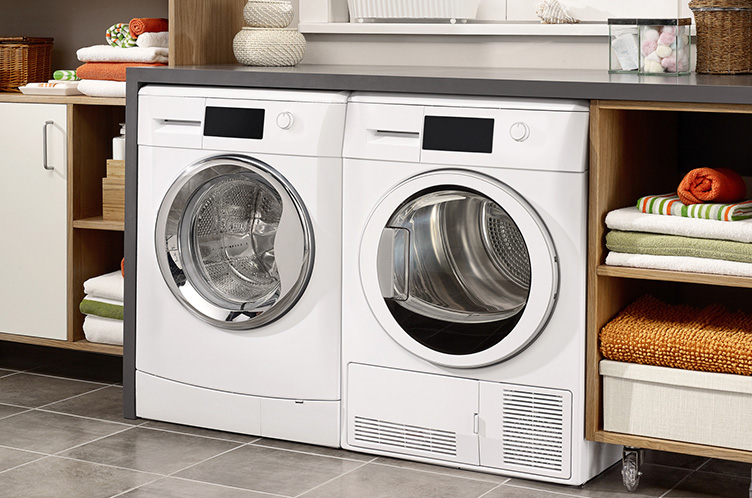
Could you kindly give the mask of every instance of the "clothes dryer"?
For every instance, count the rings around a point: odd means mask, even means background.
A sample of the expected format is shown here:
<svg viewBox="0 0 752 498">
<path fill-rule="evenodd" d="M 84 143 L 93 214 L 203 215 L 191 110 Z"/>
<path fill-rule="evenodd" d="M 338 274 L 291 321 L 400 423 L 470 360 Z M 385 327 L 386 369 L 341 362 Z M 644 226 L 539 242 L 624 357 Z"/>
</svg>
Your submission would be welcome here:
<svg viewBox="0 0 752 498">
<path fill-rule="evenodd" d="M 617 449 L 584 440 L 587 156 L 589 116 L 587 102 L 515 100 L 354 93 L 349 102 L 344 149 L 343 212 L 343 448 L 519 477 L 569 484 L 581 484 L 618 460 Z"/>
<path fill-rule="evenodd" d="M 228 431 L 339 447 L 340 413 L 341 202 L 341 154 L 347 94 L 342 93 L 165 86 L 145 86 L 139 93 L 139 145 L 136 326 L 136 414 L 140 417 Z"/>
</svg>

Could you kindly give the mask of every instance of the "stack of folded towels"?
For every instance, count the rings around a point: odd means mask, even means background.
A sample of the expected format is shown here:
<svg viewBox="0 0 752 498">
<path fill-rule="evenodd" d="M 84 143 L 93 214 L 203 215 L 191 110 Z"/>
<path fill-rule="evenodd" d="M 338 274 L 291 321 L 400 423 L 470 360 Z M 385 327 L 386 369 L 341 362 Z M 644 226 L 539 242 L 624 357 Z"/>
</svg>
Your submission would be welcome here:
<svg viewBox="0 0 752 498">
<path fill-rule="evenodd" d="M 123 345 L 124 281 L 122 267 L 121 270 L 116 271 L 88 279 L 84 283 L 84 298 L 80 304 L 79 309 L 85 316 L 83 328 L 86 339 L 91 342 L 118 345 Z"/>
<path fill-rule="evenodd" d="M 733 170 L 722 168 L 698 168 L 691 171 L 684 177 L 675 194 L 653 195 L 640 198 L 636 206 L 618 209 L 607 214 L 605 222 L 609 230 L 606 235 L 606 245 L 609 250 L 606 259 L 606 265 L 752 277 L 752 200 L 747 199 L 745 180 Z"/>
<path fill-rule="evenodd" d="M 77 68 L 76 75 L 81 81 L 78 86 L 79 91 L 89 96 L 102 97 L 125 97 L 126 67 L 166 66 L 168 61 L 168 20 L 159 18 L 136 18 L 127 23 L 118 23 L 108 28 L 105 37 L 108 44 L 82 48 L 77 51 L 77 58 L 85 64 Z"/>
</svg>

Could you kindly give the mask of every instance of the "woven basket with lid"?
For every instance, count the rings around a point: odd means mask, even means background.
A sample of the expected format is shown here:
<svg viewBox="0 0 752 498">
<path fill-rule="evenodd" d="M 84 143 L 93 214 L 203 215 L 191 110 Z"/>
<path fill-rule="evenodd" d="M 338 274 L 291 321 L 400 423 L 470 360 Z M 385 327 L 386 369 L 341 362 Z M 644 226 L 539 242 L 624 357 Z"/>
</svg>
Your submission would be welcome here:
<svg viewBox="0 0 752 498">
<path fill-rule="evenodd" d="M 53 42 L 53 38 L 13 37 L 0 37 L 0 91 L 17 91 L 18 87 L 23 86 L 30 82 L 45 82 L 51 78 L 51 58 Z"/>
<path fill-rule="evenodd" d="M 696 23 L 697 41 L 696 45 L 697 55 L 696 72 L 714 74 L 729 74 L 752 73 L 752 0 L 691 0 L 688 5 L 694 14 Z"/>
</svg>

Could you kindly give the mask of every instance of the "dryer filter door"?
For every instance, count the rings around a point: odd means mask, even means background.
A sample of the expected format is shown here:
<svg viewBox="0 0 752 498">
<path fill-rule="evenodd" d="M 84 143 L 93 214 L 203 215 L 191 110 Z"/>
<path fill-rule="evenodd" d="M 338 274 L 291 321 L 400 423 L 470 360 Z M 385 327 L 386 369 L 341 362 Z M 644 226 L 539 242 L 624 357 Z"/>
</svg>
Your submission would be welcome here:
<svg viewBox="0 0 752 498">
<path fill-rule="evenodd" d="M 217 156 L 197 163 L 187 168 L 168 190 L 159 210 L 155 233 L 156 254 L 161 272 L 170 290 L 183 305 L 201 319 L 221 328 L 234 329 L 248 329 L 260 327 L 281 317 L 294 306 L 306 288 L 313 268 L 314 248 L 311 220 L 297 192 L 279 173 L 266 163 L 244 156 Z"/>
<path fill-rule="evenodd" d="M 542 330 L 554 307 L 558 285 L 558 268 L 553 243 L 542 221 L 529 204 L 507 185 L 479 174 L 447 170 L 419 176 L 407 181 L 387 195 L 372 216 L 363 241 L 361 273 L 371 307 L 385 330 L 408 351 L 434 363 L 461 368 L 479 367 L 508 359 L 524 349 Z"/>
</svg>

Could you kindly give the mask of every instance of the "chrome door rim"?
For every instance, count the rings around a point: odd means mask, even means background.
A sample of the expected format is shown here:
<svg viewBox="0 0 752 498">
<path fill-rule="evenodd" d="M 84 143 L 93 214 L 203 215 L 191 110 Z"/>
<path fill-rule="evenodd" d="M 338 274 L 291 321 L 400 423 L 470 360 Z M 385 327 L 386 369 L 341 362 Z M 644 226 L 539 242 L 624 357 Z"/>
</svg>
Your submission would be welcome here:
<svg viewBox="0 0 752 498">
<path fill-rule="evenodd" d="M 158 211 L 155 228 L 155 248 L 158 265 L 166 284 L 172 293 L 185 308 L 203 321 L 220 328 L 234 330 L 252 329 L 264 326 L 280 318 L 295 306 L 309 283 L 313 269 L 315 250 L 312 221 L 299 195 L 291 184 L 276 170 L 262 161 L 247 156 L 233 155 L 220 155 L 201 160 L 190 165 L 180 174 L 167 191 Z M 249 308 L 249 303 L 233 303 L 225 299 L 207 299 L 206 282 L 196 285 L 195 271 L 187 271 L 184 254 L 190 254 L 193 249 L 185 249 L 189 239 L 182 233 L 183 218 L 196 194 L 205 185 L 218 178 L 233 175 L 248 175 L 269 186 L 281 199 L 286 238 L 295 242 L 282 247 L 275 246 L 275 262 L 280 268 L 280 294 L 278 299 Z M 299 265 L 299 272 L 294 271 L 295 265 Z"/>
<path fill-rule="evenodd" d="M 411 354 L 437 365 L 459 368 L 477 368 L 501 362 L 517 355 L 536 339 L 548 322 L 554 309 L 559 287 L 559 272 L 557 255 L 552 238 L 540 217 L 525 199 L 499 180 L 477 172 L 454 169 L 442 169 L 420 174 L 402 182 L 383 196 L 367 220 L 360 244 L 359 265 L 361 285 L 367 302 L 373 314 L 385 332 L 396 342 Z M 531 250 L 530 256 L 533 273 L 531 282 L 529 300 L 516 326 L 503 341 L 483 351 L 464 355 L 454 355 L 440 352 L 420 344 L 400 326 L 390 312 L 382 295 L 377 276 L 376 263 L 379 242 L 382 231 L 396 210 L 411 196 L 423 190 L 432 188 L 438 185 L 464 187 L 488 196 L 506 210 L 518 225 Z M 505 203 L 499 202 L 500 197 L 504 199 Z"/>
</svg>

